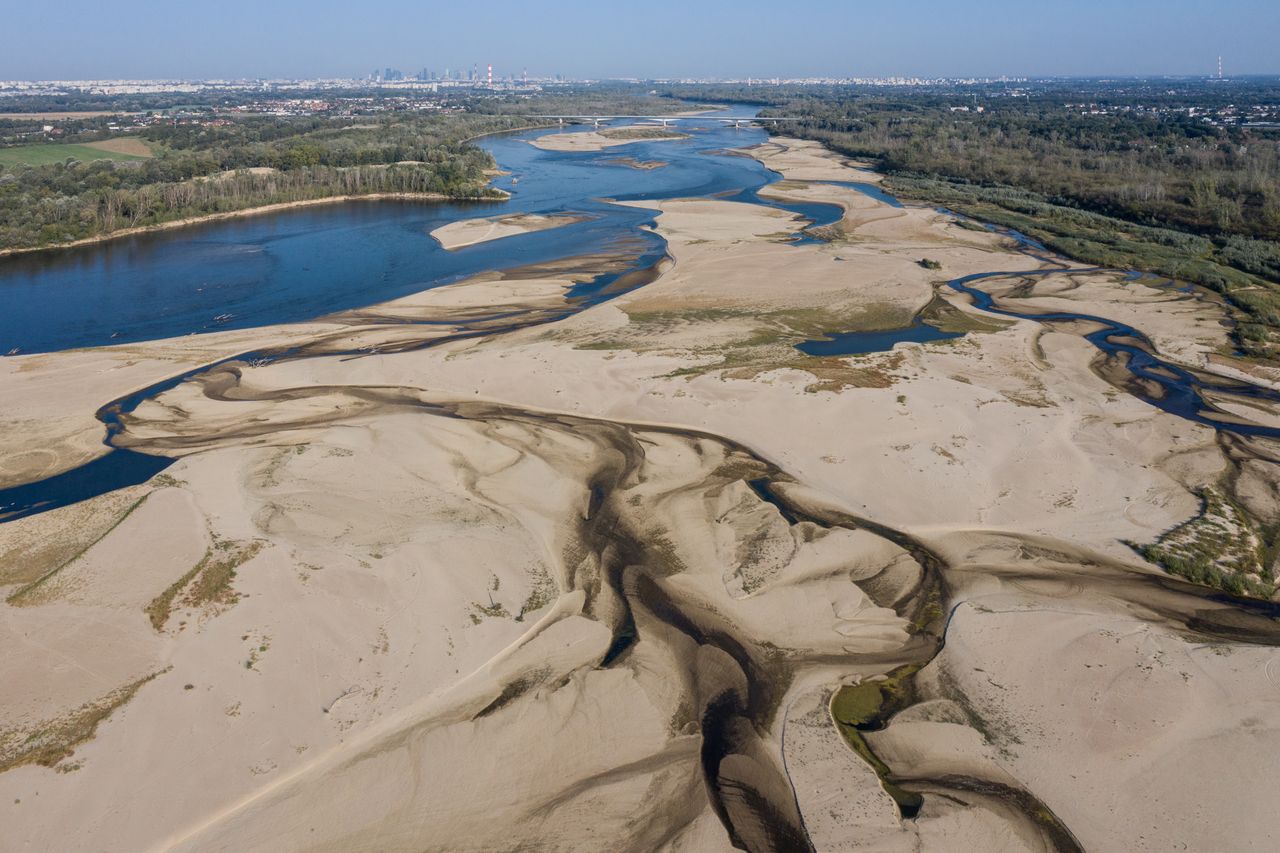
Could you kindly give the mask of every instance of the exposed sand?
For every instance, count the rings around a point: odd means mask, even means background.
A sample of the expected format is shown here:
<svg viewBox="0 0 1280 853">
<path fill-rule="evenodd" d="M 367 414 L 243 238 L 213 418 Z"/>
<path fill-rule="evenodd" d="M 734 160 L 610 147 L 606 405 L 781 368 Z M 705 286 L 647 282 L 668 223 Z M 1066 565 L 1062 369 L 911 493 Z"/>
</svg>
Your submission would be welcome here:
<svg viewBox="0 0 1280 853">
<path fill-rule="evenodd" d="M 543 150 L 567 152 L 590 152 L 642 142 L 685 139 L 687 135 L 675 130 L 665 132 L 659 127 L 641 126 L 647 133 L 643 136 L 609 135 L 610 130 L 617 133 L 631 129 L 626 127 L 607 129 L 603 131 L 589 131 L 567 132 L 543 135 L 527 141 L 532 145 Z"/>
<path fill-rule="evenodd" d="M 642 161 L 629 157 L 618 157 L 607 161 L 607 162 L 626 166 L 635 169 L 646 171 L 661 168 L 669 165 L 667 162 L 654 160 Z"/>
<path fill-rule="evenodd" d="M 891 208 L 854 191 L 804 182 L 868 179 L 814 145 L 781 143 L 757 152 L 791 181 L 777 193 L 840 204 L 847 214 L 826 245 L 791 244 L 803 223 L 782 211 L 719 200 L 652 202 L 673 260 L 651 284 L 566 318 L 567 269 L 484 277 L 306 325 L 0 361 L 0 394 L 19 402 L 4 429 L 9 483 L 100 453 L 92 411 L 118 394 L 184 367 L 269 342 L 302 347 L 309 358 L 227 366 L 166 392 L 128 416 L 120 445 L 182 458 L 149 484 L 1 526 L 2 592 L 0 682 L 24 687 L 0 696 L 0 762 L 22 757 L 32 731 L 73 751 L 0 772 L 0 812 L 14 848 L 230 850 L 776 850 L 1051 849 L 1073 836 L 1087 849 L 1274 849 L 1268 757 L 1280 726 L 1280 675 L 1271 650 L 1243 641 L 1280 642 L 1276 624 L 1146 567 L 1123 542 L 1147 542 L 1199 511 L 1195 493 L 1235 463 L 1265 506 L 1275 466 L 1231 461 L 1214 431 L 1167 415 L 1116 388 L 1094 369 L 1096 352 L 1075 329 L 985 318 L 936 281 L 986 269 L 1035 269 L 1040 263 L 926 208 Z M 1218 337 L 1211 305 L 1097 275 L 1061 275 L 999 297 L 1020 307 L 1064 306 L 1133 323 L 1182 362 L 1203 366 Z M 920 816 L 904 821 L 871 767 L 846 744 L 826 708 L 834 689 L 919 664 L 918 700 L 865 739 L 902 787 L 925 795 Z M 852 358 L 809 358 L 791 345 L 821 332 L 901 326 L 919 310 L 974 330 L 963 339 Z"/>
<path fill-rule="evenodd" d="M 883 178 L 867 164 L 837 155 L 823 147 L 820 143 L 808 140 L 775 137 L 771 141 L 748 149 L 748 153 L 790 181 L 859 181 L 878 184 Z"/>
<path fill-rule="evenodd" d="M 547 215 L 531 214 L 518 214 L 456 221 L 431 231 L 431 235 L 448 251 L 505 237 L 563 227 L 583 221 L 586 217 L 580 215 L 560 214 Z"/>
</svg>

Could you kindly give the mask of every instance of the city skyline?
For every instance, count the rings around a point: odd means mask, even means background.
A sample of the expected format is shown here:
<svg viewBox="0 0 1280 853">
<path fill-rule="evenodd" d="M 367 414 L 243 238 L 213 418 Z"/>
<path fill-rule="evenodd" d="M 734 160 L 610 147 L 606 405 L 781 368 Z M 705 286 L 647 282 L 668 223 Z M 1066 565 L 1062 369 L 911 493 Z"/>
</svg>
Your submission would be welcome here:
<svg viewBox="0 0 1280 853">
<path fill-rule="evenodd" d="M 1212 76 L 1222 55 L 1228 76 L 1280 73 L 1273 51 L 1274 34 L 1280 30 L 1280 9 L 1261 0 L 1233 0 L 1213 8 L 1180 0 L 1110 4 L 1089 0 L 1065 8 L 1039 9 L 1032 20 L 1019 5 L 1001 0 L 976 9 L 930 2 L 907 8 L 816 0 L 802 20 L 756 0 L 733 4 L 718 0 L 692 7 L 663 0 L 617 10 L 575 0 L 528 4 L 493 0 L 482 19 L 469 9 L 441 3 L 411 4 L 391 0 L 377 16 L 353 16 L 347 4 L 283 2 L 269 6 L 228 0 L 219 19 L 202 22 L 199 41 L 193 40 L 187 20 L 156 0 L 124 0 L 108 9 L 80 0 L 68 0 L 54 14 L 28 6 L 7 13 L 7 31 L 18 34 L 0 59 L 0 80 L 132 79 L 363 78 L 374 68 L 470 68 L 479 55 L 503 78 L 529 70 L 530 76 L 586 78 L 743 78 L 1159 76 Z"/>
</svg>

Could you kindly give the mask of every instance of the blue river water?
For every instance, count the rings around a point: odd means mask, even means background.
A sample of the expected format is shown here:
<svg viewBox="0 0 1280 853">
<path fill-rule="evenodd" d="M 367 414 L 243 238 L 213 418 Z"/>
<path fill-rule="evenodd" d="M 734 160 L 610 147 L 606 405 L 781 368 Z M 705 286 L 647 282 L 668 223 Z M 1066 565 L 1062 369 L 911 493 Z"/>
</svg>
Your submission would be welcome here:
<svg viewBox="0 0 1280 853">
<path fill-rule="evenodd" d="M 963 333 L 947 332 L 930 325 L 917 316 L 909 326 L 904 328 L 872 331 L 834 332 L 824 338 L 805 341 L 796 345 L 797 349 L 806 354 L 816 356 L 833 356 L 856 355 L 887 351 L 900 342 L 924 343 L 961 337 Z"/>
</svg>

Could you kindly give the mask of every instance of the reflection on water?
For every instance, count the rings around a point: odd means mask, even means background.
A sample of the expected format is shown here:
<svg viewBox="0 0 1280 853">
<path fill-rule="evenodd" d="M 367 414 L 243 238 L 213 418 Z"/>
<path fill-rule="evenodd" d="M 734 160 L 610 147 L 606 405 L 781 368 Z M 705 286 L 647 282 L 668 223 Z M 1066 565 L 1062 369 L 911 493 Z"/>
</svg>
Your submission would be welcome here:
<svg viewBox="0 0 1280 853">
<path fill-rule="evenodd" d="M 898 329 L 829 334 L 826 338 L 806 341 L 796 345 L 797 349 L 809 355 L 818 356 L 838 356 L 866 354 L 891 350 L 895 344 L 902 342 L 924 343 L 961 337 L 963 333 L 941 331 L 917 317 L 910 326 Z"/>
</svg>

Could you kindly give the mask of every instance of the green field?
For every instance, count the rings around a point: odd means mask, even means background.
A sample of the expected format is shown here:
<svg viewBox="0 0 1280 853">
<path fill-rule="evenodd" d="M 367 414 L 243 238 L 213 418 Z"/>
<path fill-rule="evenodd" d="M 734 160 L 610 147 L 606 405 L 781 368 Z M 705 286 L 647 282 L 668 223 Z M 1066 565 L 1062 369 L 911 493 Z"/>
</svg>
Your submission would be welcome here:
<svg viewBox="0 0 1280 853">
<path fill-rule="evenodd" d="M 39 144 L 0 148 L 0 166 L 30 165 L 35 166 L 61 162 L 70 157 L 82 161 L 109 159 L 125 161 L 147 159 L 138 155 L 114 152 L 77 144 Z"/>
</svg>

